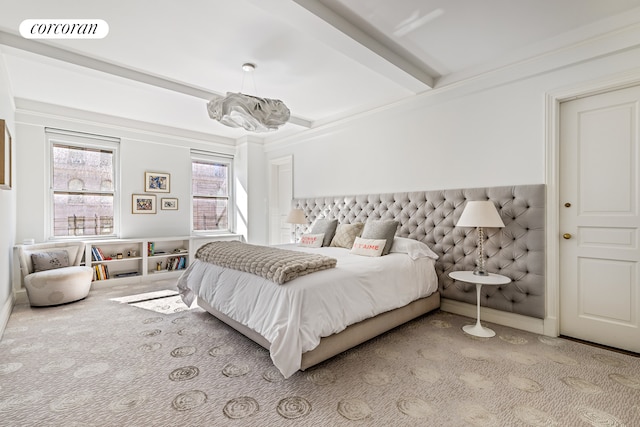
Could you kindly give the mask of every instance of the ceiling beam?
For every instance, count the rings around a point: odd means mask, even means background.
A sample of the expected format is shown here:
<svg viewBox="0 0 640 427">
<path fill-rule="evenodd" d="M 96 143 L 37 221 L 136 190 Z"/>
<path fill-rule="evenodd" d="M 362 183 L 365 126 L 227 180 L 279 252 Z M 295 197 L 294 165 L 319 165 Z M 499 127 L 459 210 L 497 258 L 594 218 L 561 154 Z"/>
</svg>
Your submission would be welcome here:
<svg viewBox="0 0 640 427">
<path fill-rule="evenodd" d="M 434 87 L 434 78 L 422 69 L 399 55 L 318 1 L 312 0 L 295 0 L 291 1 L 275 0 L 247 0 L 253 5 L 276 17 L 280 17 L 284 25 L 292 26 L 303 31 L 317 40 L 356 62 L 386 78 L 398 85 L 416 94 L 421 93 Z"/>
<path fill-rule="evenodd" d="M 307 10 L 359 44 L 413 78 L 427 86 L 415 92 L 420 92 L 434 87 L 434 78 L 421 68 L 395 52 L 367 33 L 347 20 L 336 12 L 317 0 L 294 0 L 294 2 Z"/>
</svg>

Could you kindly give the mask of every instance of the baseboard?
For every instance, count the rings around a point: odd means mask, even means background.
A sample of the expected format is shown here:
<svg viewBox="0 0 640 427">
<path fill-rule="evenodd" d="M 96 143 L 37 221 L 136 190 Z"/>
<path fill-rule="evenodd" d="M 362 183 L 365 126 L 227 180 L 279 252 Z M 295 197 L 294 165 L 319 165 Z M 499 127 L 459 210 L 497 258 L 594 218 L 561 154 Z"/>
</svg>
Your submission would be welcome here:
<svg viewBox="0 0 640 427">
<path fill-rule="evenodd" d="M 28 296 L 26 290 L 27 289 L 22 288 L 22 289 L 15 291 L 14 295 L 15 299 L 15 304 L 27 304 L 29 303 Z"/>
<path fill-rule="evenodd" d="M 481 307 L 481 312 L 480 316 L 481 322 L 489 322 L 522 330 L 543 335 L 545 335 L 544 320 L 484 307 Z M 440 310 L 476 319 L 477 314 L 477 306 L 453 300 L 442 298 Z"/>
<path fill-rule="evenodd" d="M 1 339 L 8 323 L 12 310 L 15 304 L 15 301 L 13 293 L 11 293 L 8 298 L 3 305 L 0 314 L 0 339 Z"/>
</svg>

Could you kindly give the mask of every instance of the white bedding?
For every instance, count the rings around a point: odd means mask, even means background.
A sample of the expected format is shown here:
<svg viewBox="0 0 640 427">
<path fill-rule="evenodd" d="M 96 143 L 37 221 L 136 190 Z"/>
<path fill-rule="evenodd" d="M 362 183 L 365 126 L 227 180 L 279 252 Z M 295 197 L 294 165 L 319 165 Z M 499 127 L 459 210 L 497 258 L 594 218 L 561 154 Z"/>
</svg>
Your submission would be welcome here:
<svg viewBox="0 0 640 427">
<path fill-rule="evenodd" d="M 252 274 L 224 268 L 197 260 L 190 265 L 178 281 L 178 288 L 185 303 L 189 306 L 200 296 L 213 308 L 256 331 L 270 342 L 270 352 L 273 363 L 287 379 L 300 368 L 302 353 L 312 350 L 318 345 L 321 338 L 341 331 L 350 325 L 381 313 L 404 306 L 414 300 L 428 296 L 437 290 L 437 277 L 434 267 L 435 260 L 427 257 L 412 258 L 404 253 L 393 253 L 380 257 L 368 257 L 351 254 L 348 249 L 331 247 L 313 248 L 302 248 L 295 245 L 280 245 L 281 248 L 320 254 L 336 258 L 338 262 L 336 267 L 297 278 L 281 285 Z"/>
</svg>

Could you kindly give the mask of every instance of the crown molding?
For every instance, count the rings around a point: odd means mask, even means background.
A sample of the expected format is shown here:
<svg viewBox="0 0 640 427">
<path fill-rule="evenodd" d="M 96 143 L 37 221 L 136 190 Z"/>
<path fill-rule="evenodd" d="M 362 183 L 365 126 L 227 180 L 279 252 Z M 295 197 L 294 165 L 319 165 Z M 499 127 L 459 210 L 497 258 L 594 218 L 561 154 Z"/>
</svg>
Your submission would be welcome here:
<svg viewBox="0 0 640 427">
<path fill-rule="evenodd" d="M 174 138 L 190 143 L 205 144 L 210 148 L 221 148 L 232 153 L 236 143 L 236 139 L 221 137 L 217 135 L 204 133 L 146 122 L 82 110 L 21 98 L 16 98 L 16 123 L 34 124 L 34 118 L 38 124 L 48 125 L 51 120 L 70 122 L 108 129 L 112 129 L 118 133 L 125 132 L 135 138 L 135 135 L 144 135 L 153 139 L 170 140 Z M 26 117 L 33 119 L 26 121 Z"/>
<path fill-rule="evenodd" d="M 457 80 L 441 79 L 434 89 L 396 102 L 329 122 L 316 121 L 313 128 L 291 135 L 265 140 L 265 151 L 275 151 L 326 136 L 356 121 L 392 110 L 396 114 L 436 104 L 444 99 L 449 100 L 459 97 L 492 89 L 526 80 L 538 76 L 558 71 L 589 62 L 617 55 L 640 50 L 640 23 L 634 23 L 619 29 L 613 30 L 573 44 L 491 69 L 484 72 Z"/>
</svg>

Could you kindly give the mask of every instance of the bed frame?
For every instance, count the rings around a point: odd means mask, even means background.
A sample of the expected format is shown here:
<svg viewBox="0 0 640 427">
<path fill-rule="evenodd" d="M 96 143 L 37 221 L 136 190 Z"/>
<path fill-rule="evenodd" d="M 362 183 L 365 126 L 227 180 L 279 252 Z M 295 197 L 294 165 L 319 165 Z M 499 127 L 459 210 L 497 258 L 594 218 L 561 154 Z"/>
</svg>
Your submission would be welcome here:
<svg viewBox="0 0 640 427">
<path fill-rule="evenodd" d="M 300 370 L 304 370 L 358 345 L 409 321 L 440 307 L 440 295 L 438 290 L 429 296 L 412 302 L 407 305 L 381 314 L 349 326 L 341 332 L 320 339 L 320 344 L 314 349 L 302 354 Z M 268 350 L 271 345 L 262 335 L 216 310 L 202 299 L 198 298 L 198 305 L 220 320 Z"/>
</svg>

